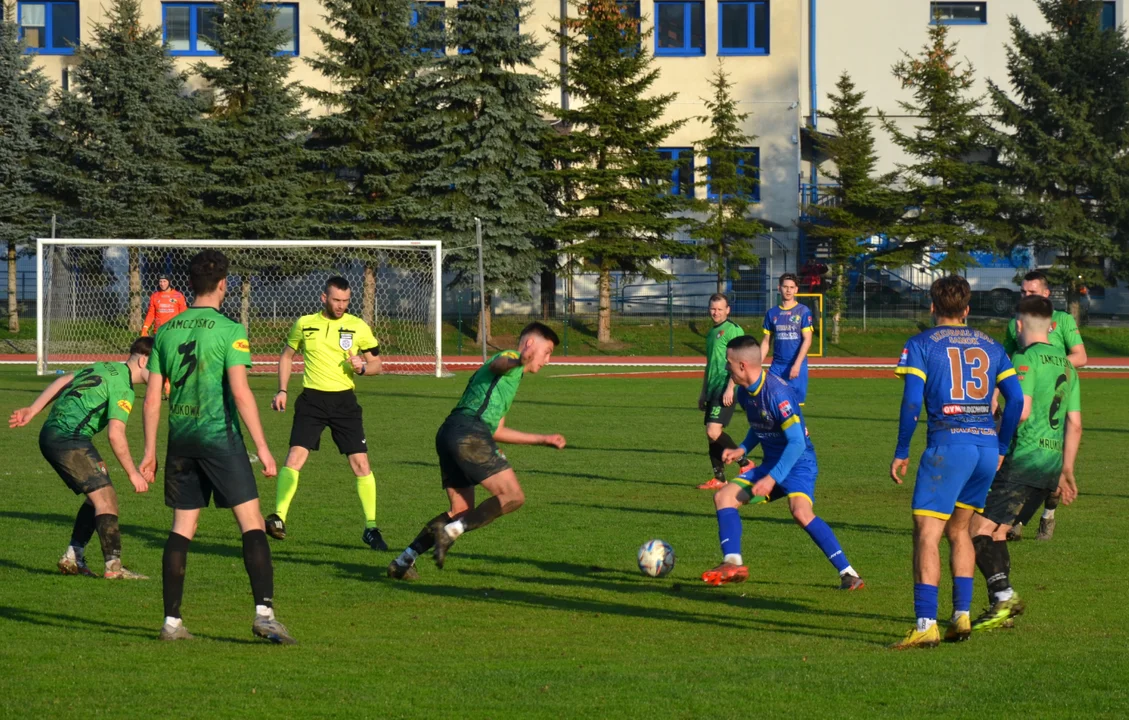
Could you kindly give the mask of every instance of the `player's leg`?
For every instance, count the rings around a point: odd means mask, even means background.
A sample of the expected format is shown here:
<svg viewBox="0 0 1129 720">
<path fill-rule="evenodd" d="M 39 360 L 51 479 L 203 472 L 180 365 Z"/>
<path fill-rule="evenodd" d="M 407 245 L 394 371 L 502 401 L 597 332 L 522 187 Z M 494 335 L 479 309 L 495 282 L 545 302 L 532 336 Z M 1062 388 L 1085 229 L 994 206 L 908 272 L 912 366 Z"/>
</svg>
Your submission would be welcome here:
<svg viewBox="0 0 1129 720">
<path fill-rule="evenodd" d="M 434 547 L 437 534 L 448 524 L 462 517 L 474 507 L 475 490 L 473 485 L 446 488 L 451 509 L 436 516 L 427 522 L 409 545 L 388 567 L 388 576 L 397 579 L 418 580 L 418 573 L 414 567 L 416 559 Z"/>
<path fill-rule="evenodd" d="M 1011 585 L 1010 576 L 1011 564 L 1007 538 L 1008 532 L 1027 507 L 1040 507 L 1047 492 L 1011 481 L 1006 465 L 993 483 L 986 500 L 983 514 L 973 517 L 971 531 L 977 566 L 983 575 L 988 588 L 989 608 L 970 624 L 973 631 L 988 630 L 1003 626 L 1013 617 L 1023 612 L 1025 606 Z"/>
<path fill-rule="evenodd" d="M 801 406 L 805 405 L 809 378 L 807 361 L 805 360 L 801 368 L 799 375 L 794 379 L 786 379 L 795 393 Z"/>
<path fill-rule="evenodd" d="M 349 461 L 356 480 L 357 493 L 360 499 L 365 520 L 365 528 L 362 535 L 362 541 L 373 550 L 386 551 L 388 547 L 376 523 L 377 492 L 375 478 L 370 466 L 367 453 L 356 453 L 348 456 Z"/>
<path fill-rule="evenodd" d="M 162 592 L 165 617 L 159 639 L 171 641 L 193 638 L 182 621 L 181 612 L 189 546 L 196 531 L 200 509 L 208 505 L 211 492 L 210 486 L 205 489 L 202 483 L 195 459 L 168 455 L 165 460 L 165 504 L 173 510 L 173 524 L 165 544 L 162 559 Z"/>
<path fill-rule="evenodd" d="M 95 509 L 89 498 L 85 498 L 76 515 L 69 544 L 58 564 L 60 571 L 66 575 L 78 575 L 93 576 L 94 574 L 86 564 L 84 554 L 86 546 L 95 532 Z"/>
<path fill-rule="evenodd" d="M 734 405 L 726 407 L 723 402 L 720 394 L 708 398 L 705 413 L 705 427 L 708 443 L 708 449 L 713 475 L 709 481 L 698 485 L 698 489 L 706 489 L 715 490 L 719 488 L 726 482 L 725 471 L 725 465 L 722 459 L 722 453 L 727 449 L 735 449 L 737 445 L 725 430 L 731 419 L 734 411 Z"/>
<path fill-rule="evenodd" d="M 311 452 L 319 450 L 321 434 L 329 422 L 321 396 L 305 389 L 294 403 L 294 414 L 287 457 L 283 467 L 279 469 L 276 481 L 276 509 L 265 520 L 268 532 L 272 538 L 281 540 L 286 538 L 286 522 L 290 507 L 298 488 L 300 472 Z"/>
<path fill-rule="evenodd" d="M 356 481 L 357 492 L 361 502 L 365 523 L 361 541 L 373 550 L 386 551 L 388 547 L 378 529 L 376 519 L 377 497 L 375 478 L 370 466 L 362 410 L 353 392 L 335 393 L 333 410 L 329 416 L 329 425 L 333 439 L 340 452 L 347 456 Z"/>
<path fill-rule="evenodd" d="M 708 584 L 714 586 L 745 581 L 748 576 L 748 569 L 744 565 L 741 551 L 742 535 L 743 530 L 738 508 L 753 500 L 750 489 L 753 484 L 764 476 L 763 470 L 758 468 L 739 476 L 716 492 L 714 496 L 714 502 L 718 526 L 718 536 L 723 560 L 720 565 L 703 573 L 702 580 Z"/>
<path fill-rule="evenodd" d="M 445 560 L 445 555 L 451 546 L 463 533 L 482 528 L 504 515 L 514 512 L 522 507 L 525 501 L 524 492 L 513 469 L 507 466 L 505 469 L 482 480 L 479 484 L 492 494 L 491 496 L 446 525 L 435 535 L 434 556 L 438 567 L 442 568 Z M 459 509 L 452 498 L 452 515 Z M 473 487 L 470 497 L 473 502 Z"/>
<path fill-rule="evenodd" d="M 814 477 L 810 483 L 802 482 L 803 478 L 794 478 L 790 475 L 786 484 L 790 511 L 795 521 L 808 535 L 838 572 L 840 579 L 839 590 L 857 590 L 865 587 L 865 583 L 851 565 L 836 536 L 830 526 L 821 518 L 815 514 L 813 509 Z M 809 486 L 798 489 L 794 486 Z"/>
<path fill-rule="evenodd" d="M 1055 526 L 1055 513 L 1060 501 L 1061 496 L 1057 489 L 1047 497 L 1044 506 L 1044 511 L 1041 516 L 1038 530 L 1036 536 L 1036 540 L 1050 541 L 1053 537 Z"/>
<path fill-rule="evenodd" d="M 952 615 L 945 636 L 946 641 L 952 642 L 966 640 L 971 632 L 970 611 L 974 588 L 975 552 L 970 533 L 970 523 L 975 513 L 973 509 L 960 507 L 959 503 L 945 526 L 945 534 L 950 546 L 950 566 L 953 583 L 952 592 Z"/>
</svg>

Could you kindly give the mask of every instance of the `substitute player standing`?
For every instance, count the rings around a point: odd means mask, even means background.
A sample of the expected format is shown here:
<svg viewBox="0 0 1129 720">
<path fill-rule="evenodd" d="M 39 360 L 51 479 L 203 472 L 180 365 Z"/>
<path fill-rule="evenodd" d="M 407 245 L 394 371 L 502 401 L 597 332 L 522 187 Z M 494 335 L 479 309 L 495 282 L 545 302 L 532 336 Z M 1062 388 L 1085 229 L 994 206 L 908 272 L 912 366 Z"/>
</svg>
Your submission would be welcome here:
<svg viewBox="0 0 1129 720">
<path fill-rule="evenodd" d="M 186 300 L 180 292 L 171 288 L 169 277 L 162 273 L 158 278 L 158 291 L 151 295 L 147 313 L 143 322 L 141 333 L 143 337 L 151 335 L 155 336 L 158 329 L 169 320 L 187 308 Z M 167 380 L 163 389 L 163 396 L 167 398 L 170 391 L 169 384 Z"/>
<path fill-rule="evenodd" d="M 9 421 L 9 428 L 24 427 L 50 403 L 54 405 L 38 436 L 41 453 L 73 492 L 86 495 L 74 522 L 70 544 L 57 564 L 63 574 L 95 575 L 85 564 L 84 549 L 94 532 L 98 533 L 105 562 L 104 577 L 108 579 L 149 579 L 122 566 L 117 496 L 101 457 L 92 442 L 92 437 L 107 426 L 110 445 L 136 492 L 146 492 L 154 475 L 143 476 L 135 467 L 125 433 L 126 426 L 135 401 L 134 384 L 148 382 L 147 364 L 153 347 L 152 338 L 140 338 L 132 343 L 126 363 L 100 362 L 58 378 L 41 393 L 31 406 L 13 411 Z"/>
<path fill-rule="evenodd" d="M 1021 421 L 1013 443 L 990 489 L 983 514 L 974 516 L 971 527 L 977 564 L 988 585 L 990 607 L 972 623 L 971 630 L 989 630 L 1001 626 L 1025 609 L 1010 583 L 1011 561 L 1006 539 L 1007 531 L 1028 507 L 1038 507 L 1056 490 L 1064 504 L 1070 504 L 1077 495 L 1073 468 L 1082 435 L 1082 419 L 1078 375 L 1062 349 L 1049 343 L 1048 334 L 1053 323 L 1051 301 L 1040 295 L 1029 295 L 1020 301 L 1017 313 L 1017 337 L 1024 350 L 1014 355 L 1012 359 L 1023 394 Z"/>
<path fill-rule="evenodd" d="M 742 526 L 737 508 L 750 502 L 754 496 L 767 497 L 769 501 L 787 497 L 790 511 L 797 524 L 804 529 L 840 574 L 840 590 L 858 590 L 866 585 L 850 564 L 832 529 L 813 512 L 818 465 L 794 389 L 778 377 L 764 371 L 758 343 L 753 337 L 745 336 L 730 341 L 727 351 L 727 363 L 731 376 L 738 385 L 737 401 L 745 411 L 750 425 L 749 433 L 740 446 L 722 453 L 725 463 L 739 460 L 759 444 L 764 448 L 764 458 L 760 466 L 744 471 L 714 495 L 723 563 L 703 574 L 701 579 L 712 586 L 743 581 L 749 577 L 741 553 Z"/>
<path fill-rule="evenodd" d="M 193 306 L 165 324 L 155 341 L 144 408 L 145 452 L 141 472 L 156 472 L 156 438 L 160 417 L 160 390 L 165 376 L 173 381 L 169 407 L 167 455 L 165 461 L 165 503 L 174 510 L 173 525 L 166 542 L 163 557 L 163 595 L 165 618 L 160 640 L 192 639 L 180 617 L 189 545 L 196 532 L 200 510 L 214 498 L 216 507 L 231 509 L 241 530 L 244 565 L 250 580 L 255 607 L 253 635 L 284 645 L 295 642 L 283 625 L 275 619 L 273 607 L 273 568 L 254 477 L 237 417 L 243 418 L 267 477 L 276 475 L 275 463 L 264 436 L 255 399 L 247 381 L 251 359 L 245 328 L 218 312 L 227 290 L 228 260 L 220 251 L 204 250 L 191 259 L 190 282 L 195 297 Z"/>
<path fill-rule="evenodd" d="M 800 406 L 805 404 L 808 381 L 807 355 L 813 338 L 813 319 L 810 309 L 794 300 L 799 287 L 794 273 L 786 273 L 780 276 L 779 288 L 782 298 L 781 306 L 768 309 L 763 324 L 764 335 L 760 345 L 761 358 L 773 357 L 769 372 L 787 381 L 794 389 Z"/>
<path fill-rule="evenodd" d="M 1047 343 L 1063 351 L 1076 371 L 1087 364 L 1088 358 L 1083 341 L 1073 316 L 1069 313 L 1057 310 L 1053 312 Z M 1052 540 L 1055 527 L 1055 511 L 1059 503 L 1059 495 L 1056 489 L 1046 500 L 1036 536 L 1037 540 Z M 1021 297 L 1037 296 L 1049 298 L 1051 293 L 1048 279 L 1044 272 L 1036 270 L 1026 274 L 1021 285 Z M 1004 343 L 1005 350 L 1012 356 L 1024 347 L 1018 337 L 1016 320 L 1013 316 L 1008 325 Z M 1024 513 L 1017 518 L 1014 526 L 1008 534 L 1008 540 L 1016 541 L 1022 539 L 1022 527 L 1032 519 L 1039 506 L 1024 507 Z"/>
<path fill-rule="evenodd" d="M 279 475 L 276 493 L 276 511 L 267 517 L 267 530 L 272 537 L 281 540 L 286 538 L 285 522 L 298 486 L 300 472 L 311 452 L 319 449 L 321 436 L 327 425 L 340 454 L 346 455 L 354 475 L 365 521 L 362 541 L 374 550 L 388 550 L 376 522 L 376 482 L 370 467 L 362 411 L 355 394 L 355 377 L 381 374 L 382 368 L 378 341 L 365 321 L 346 312 L 351 299 L 349 283 L 344 277 L 333 276 L 326 281 L 321 297 L 322 311 L 298 318 L 290 331 L 279 362 L 279 389 L 271 404 L 278 413 L 286 409 L 289 383 L 294 356 L 300 352 L 304 359 L 303 390 L 296 401 L 288 455 Z"/>
<path fill-rule="evenodd" d="M 983 510 L 989 487 L 1014 435 L 1022 407 L 1022 392 L 1013 367 L 1002 347 L 985 334 L 965 326 L 971 292 L 968 282 L 957 275 L 935 280 L 930 290 L 936 327 L 908 339 L 895 372 L 904 378 L 898 440 L 889 475 L 900 485 L 908 469 L 910 444 L 923 403 L 929 419 L 927 445 L 920 461 L 913 493 L 914 548 L 913 562 L 916 627 L 891 648 L 935 647 L 941 641 L 936 622 L 941 569 L 938 545 L 943 533 L 949 538 L 953 581 L 953 618 L 945 638 L 950 641 L 967 638 L 976 559 L 968 529 L 973 513 Z M 990 407 L 991 395 L 998 385 L 1007 404 L 998 434 Z"/>
<path fill-rule="evenodd" d="M 505 426 L 505 420 L 524 374 L 537 372 L 548 363 L 559 340 L 555 332 L 540 322 L 532 322 L 521 331 L 517 349 L 496 354 L 472 375 L 459 402 L 438 430 L 435 440 L 443 486 L 449 498 L 450 508 L 428 522 L 406 550 L 388 565 L 388 577 L 411 580 L 419 578 L 414 564 L 417 557 L 433 547 L 437 567 L 443 568 L 447 551 L 461 534 L 483 527 L 499 517 L 518 510 L 524 504 L 524 494 L 514 471 L 495 442 L 548 446 L 563 449 L 566 442 L 562 434 L 543 435 L 521 432 Z M 475 507 L 476 485 L 485 487 L 491 496 Z"/>
<path fill-rule="evenodd" d="M 705 428 L 709 445 L 709 455 L 714 476 L 708 481 L 698 485 L 698 489 L 716 490 L 725 484 L 725 464 L 722 460 L 723 451 L 738 446 L 724 430 L 732 418 L 735 387 L 726 366 L 726 347 L 731 339 L 745 335 L 743 329 L 728 319 L 731 310 L 727 297 L 717 292 L 709 298 L 709 314 L 714 324 L 706 336 L 706 366 L 698 402 L 699 409 L 705 412 Z"/>
</svg>

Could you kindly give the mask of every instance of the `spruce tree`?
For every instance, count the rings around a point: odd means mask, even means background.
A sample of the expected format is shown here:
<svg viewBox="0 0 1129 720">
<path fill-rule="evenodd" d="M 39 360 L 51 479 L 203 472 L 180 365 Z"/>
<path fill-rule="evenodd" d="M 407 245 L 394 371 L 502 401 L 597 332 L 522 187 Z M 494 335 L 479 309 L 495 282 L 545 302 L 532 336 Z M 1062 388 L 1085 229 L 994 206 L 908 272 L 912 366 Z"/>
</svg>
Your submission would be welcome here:
<svg viewBox="0 0 1129 720">
<path fill-rule="evenodd" d="M 1069 309 L 1080 320 L 1080 290 L 1085 286 L 1103 286 L 1108 280 L 1104 260 L 1112 260 L 1110 275 L 1123 274 L 1129 234 L 1129 166 L 1125 149 L 1129 141 L 1129 42 L 1121 29 L 1100 29 L 1101 2 L 1086 0 L 1038 0 L 1038 6 L 1049 27 L 1045 32 L 1032 33 L 1011 17 L 1012 43 L 1007 52 L 1011 90 L 990 83 L 990 94 L 1001 128 L 997 136 L 1005 178 L 1007 215 L 1020 243 L 1041 251 L 1053 251 L 1054 263 L 1048 272 L 1052 283 L 1066 287 Z"/>
<path fill-rule="evenodd" d="M 675 163 L 661 160 L 657 150 L 683 122 L 662 120 L 676 94 L 655 94 L 652 88 L 658 76 L 647 47 L 651 31 L 641 32 L 640 20 L 623 12 L 615 0 L 573 0 L 577 15 L 567 19 L 568 35 L 560 39 L 569 55 L 569 88 L 577 106 L 550 110 L 568 130 L 562 154 L 561 181 L 575 193 L 563 201 L 564 216 L 557 221 L 554 232 L 571 255 L 579 260 L 584 268 L 598 273 L 598 342 L 611 341 L 611 273 L 618 272 L 660 280 L 669 277 L 652 263 L 665 254 L 678 254 L 686 249 L 671 238 L 684 221 L 671 214 L 684 207 L 684 200 L 668 190 Z"/>
<path fill-rule="evenodd" d="M 195 175 L 183 156 L 185 138 L 197 116 L 197 104 L 186 90 L 185 79 L 163 49 L 161 28 L 142 25 L 139 0 L 112 0 L 105 24 L 94 24 L 90 41 L 76 48 L 70 91 L 62 91 L 51 115 L 52 129 L 49 144 L 49 158 L 42 175 L 43 187 L 65 205 L 61 227 L 64 235 L 109 238 L 151 238 L 174 237 L 191 233 L 196 207 L 191 195 Z M 132 332 L 141 330 L 140 250 L 129 249 L 129 326 Z M 101 261 L 96 260 L 90 271 L 101 272 Z"/>
<path fill-rule="evenodd" d="M 467 0 L 448 13 L 452 51 L 437 60 L 431 71 L 418 74 L 412 86 L 418 108 L 406 129 L 413 170 L 410 192 L 413 203 L 410 222 L 418 235 L 473 240 L 475 216 L 482 219 L 487 323 L 493 295 L 503 293 L 528 296 L 530 279 L 540 264 L 529 238 L 548 223 L 548 213 L 539 189 L 540 156 L 538 150 L 546 126 L 537 109 L 546 83 L 534 66 L 542 48 L 529 33 L 521 32 L 518 22 L 529 19 L 530 0 Z M 457 272 L 455 283 L 472 284 L 477 272 L 477 259 L 473 251 L 453 255 L 448 264 Z M 490 327 L 479 328 L 479 343 L 490 340 Z"/>
<path fill-rule="evenodd" d="M 827 202 L 810 206 L 808 210 L 811 219 L 801 224 L 810 239 L 827 242 L 832 270 L 833 283 L 826 293 L 827 311 L 831 318 L 831 343 L 838 343 L 845 296 L 845 282 L 851 262 L 861 254 L 860 242 L 872 236 L 885 233 L 902 213 L 902 208 L 888 187 L 894 179 L 890 176 L 875 177 L 877 158 L 872 127 L 869 120 L 870 108 L 863 105 L 865 95 L 855 85 L 845 70 L 836 84 L 836 92 L 829 94 L 830 108 L 821 117 L 834 124 L 834 133 L 817 137 L 817 146 L 828 162 L 820 165 L 820 174 L 833 182 L 825 192 Z"/>
<path fill-rule="evenodd" d="M 975 262 L 970 253 L 978 251 L 996 252 L 1007 246 L 1008 235 L 996 220 L 1000 208 L 991 163 L 990 136 L 982 99 L 968 94 L 974 82 L 974 69 L 967 63 L 956 59 L 956 45 L 949 42 L 947 25 L 930 25 L 928 42 L 917 57 L 907 54 L 893 67 L 893 74 L 912 95 L 913 101 L 899 101 L 903 114 L 921 120 L 912 130 L 904 131 L 882 113 L 882 123 L 897 146 L 909 156 L 909 162 L 897 165 L 902 206 L 908 208 L 895 229 L 900 241 L 898 249 L 882 258 L 890 266 L 920 261 L 926 252 L 945 253 L 937 268 L 955 272 Z"/>
<path fill-rule="evenodd" d="M 3 18 L 0 22 L 0 98 L 5 98 L 0 104 L 0 240 L 7 248 L 8 292 L 8 331 L 19 332 L 19 316 L 17 300 L 17 255 L 24 251 L 30 238 L 44 235 L 45 200 L 37 192 L 36 182 L 37 162 L 41 155 L 41 144 L 46 123 L 46 104 L 50 89 L 49 81 L 34 64 L 34 56 L 25 53 L 16 22 L 15 2 L 6 2 L 3 8 Z"/>
<path fill-rule="evenodd" d="M 757 265 L 760 259 L 753 250 L 752 239 L 766 231 L 765 226 L 749 215 L 758 180 L 755 154 L 745 150 L 755 140 L 755 136 L 745 133 L 742 126 L 750 114 L 737 112 L 737 103 L 732 94 L 732 85 L 719 59 L 719 65 L 709 83 L 714 92 L 712 98 L 702 100 L 710 114 L 696 119 L 709 125 L 711 134 L 695 144 L 698 154 L 709 158 L 708 173 L 695 184 L 700 187 L 707 187 L 717 200 L 695 201 L 695 207 L 706 215 L 705 221 L 697 221 L 690 226 L 690 236 L 701 241 L 697 248 L 698 257 L 706 261 L 717 278 L 717 292 L 724 293 L 728 279 L 738 279 L 737 265 Z"/>
</svg>

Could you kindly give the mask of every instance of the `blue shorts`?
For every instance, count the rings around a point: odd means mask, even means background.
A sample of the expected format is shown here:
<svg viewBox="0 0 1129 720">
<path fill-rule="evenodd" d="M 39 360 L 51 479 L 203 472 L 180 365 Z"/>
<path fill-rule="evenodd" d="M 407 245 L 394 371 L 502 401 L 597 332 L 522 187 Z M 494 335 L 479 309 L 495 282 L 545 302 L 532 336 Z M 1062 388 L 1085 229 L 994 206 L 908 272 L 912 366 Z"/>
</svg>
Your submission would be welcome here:
<svg viewBox="0 0 1129 720">
<path fill-rule="evenodd" d="M 808 369 L 806 361 L 802 366 L 799 375 L 794 379 L 789 378 L 790 370 L 791 366 L 778 366 L 774 364 L 770 366 L 769 372 L 783 379 L 794 391 L 798 399 L 799 404 L 803 405 L 805 402 L 808 383 Z"/>
<path fill-rule="evenodd" d="M 769 502 L 783 498 L 798 496 L 805 498 L 814 505 L 815 485 L 818 473 L 818 467 L 814 460 L 802 457 L 792 468 L 784 480 L 778 480 L 773 490 L 768 497 Z M 732 481 L 751 492 L 751 487 L 758 481 L 765 477 L 774 462 L 770 460 L 745 473 L 741 473 Z"/>
<path fill-rule="evenodd" d="M 995 475 L 999 457 L 997 448 L 967 444 L 952 444 L 927 447 L 921 457 L 916 477 L 912 504 L 913 514 L 935 517 L 946 521 L 957 507 L 983 512 L 985 501 Z"/>
</svg>

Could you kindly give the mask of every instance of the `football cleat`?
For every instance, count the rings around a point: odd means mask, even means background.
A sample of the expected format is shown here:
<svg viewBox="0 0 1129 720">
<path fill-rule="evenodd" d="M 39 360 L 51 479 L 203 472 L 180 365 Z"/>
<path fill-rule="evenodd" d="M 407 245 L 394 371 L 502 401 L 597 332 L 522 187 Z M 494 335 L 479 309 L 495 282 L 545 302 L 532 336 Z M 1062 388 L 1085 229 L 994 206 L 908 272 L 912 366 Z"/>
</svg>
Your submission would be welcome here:
<svg viewBox="0 0 1129 720">
<path fill-rule="evenodd" d="M 414 566 L 414 564 L 405 566 L 399 564 L 395 559 L 388 565 L 387 574 L 389 578 L 413 581 L 419 579 L 418 572 Z"/>
<path fill-rule="evenodd" d="M 1051 519 L 1041 518 L 1038 530 L 1036 536 L 1036 540 L 1046 541 L 1052 539 L 1055 528 L 1056 519 L 1052 517 Z"/>
<path fill-rule="evenodd" d="M 438 568 L 442 569 L 444 565 L 447 552 L 454 543 L 455 539 L 450 537 L 445 531 L 445 523 L 437 522 L 432 526 L 434 535 L 434 542 L 433 557 Z"/>
<path fill-rule="evenodd" d="M 362 541 L 372 549 L 379 551 L 387 551 L 388 547 L 381 534 L 379 529 L 374 527 L 365 529 L 362 535 Z"/>
<path fill-rule="evenodd" d="M 1022 537 L 1023 523 L 1018 523 L 1010 528 L 1007 533 L 1006 538 L 1007 542 L 1021 541 Z"/>
<path fill-rule="evenodd" d="M 187 631 L 186 627 L 182 622 L 178 627 L 172 628 L 167 624 L 163 625 L 160 633 L 158 639 L 162 641 L 191 640 L 195 637 Z"/>
<path fill-rule="evenodd" d="M 58 562 L 58 568 L 63 575 L 72 575 L 95 576 L 95 573 L 89 569 L 84 560 L 75 556 L 68 552 L 63 555 Z"/>
<path fill-rule="evenodd" d="M 744 464 L 740 466 L 740 473 L 743 474 L 747 473 L 756 468 L 756 463 L 750 460 Z"/>
<path fill-rule="evenodd" d="M 265 639 L 275 644 L 293 645 L 298 643 L 289 633 L 287 629 L 282 623 L 271 617 L 256 614 L 252 629 L 253 635 L 260 638 Z"/>
<path fill-rule="evenodd" d="M 265 526 L 266 533 L 276 540 L 284 540 L 286 536 L 285 522 L 276 513 L 272 513 L 265 518 Z"/>
<path fill-rule="evenodd" d="M 840 575 L 841 581 L 840 585 L 838 589 L 848 591 L 859 590 L 865 588 L 865 583 L 860 576 L 848 572 Z"/>
<path fill-rule="evenodd" d="M 104 573 L 104 578 L 114 580 L 122 579 L 125 580 L 149 580 L 148 576 L 143 575 L 132 571 L 121 565 L 120 561 L 115 561 Z"/>
<path fill-rule="evenodd" d="M 725 486 L 727 482 L 712 477 L 710 480 L 697 486 L 697 489 L 710 490 L 715 490 Z"/>
<path fill-rule="evenodd" d="M 718 586 L 731 583 L 738 583 L 746 581 L 748 577 L 748 571 L 746 567 L 742 565 L 735 565 L 731 563 L 722 563 L 722 564 L 702 574 L 702 580 L 706 583 L 712 586 Z"/>
<path fill-rule="evenodd" d="M 970 618 L 967 613 L 961 613 L 957 618 L 955 622 L 951 622 L 947 628 L 944 637 L 944 642 L 962 642 L 968 640 L 972 632 L 972 628 Z"/>
<path fill-rule="evenodd" d="M 974 631 L 984 631 L 996 629 L 1002 627 L 1013 627 L 1012 619 L 1022 614 L 1025 609 L 1025 605 L 1016 593 L 1010 600 L 997 602 L 987 609 L 970 625 Z"/>
<path fill-rule="evenodd" d="M 915 627 L 910 630 L 902 640 L 889 646 L 890 649 L 899 650 L 918 648 L 936 648 L 940 643 L 941 639 L 938 627 L 935 623 L 924 631 L 920 631 Z"/>
</svg>

